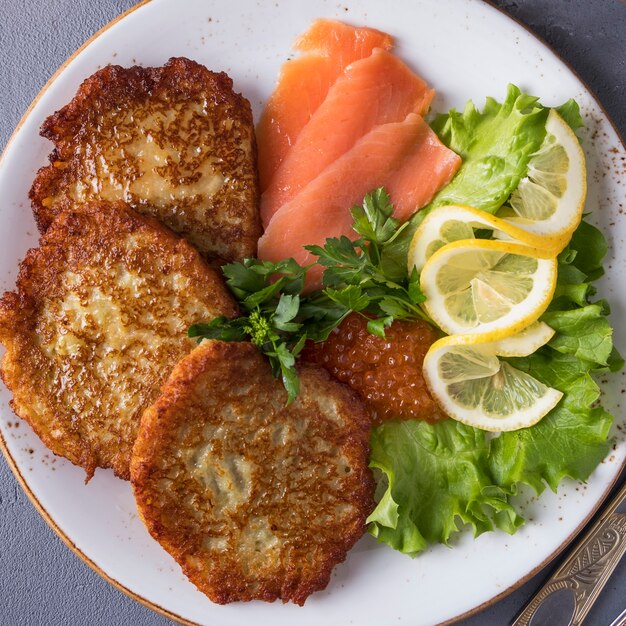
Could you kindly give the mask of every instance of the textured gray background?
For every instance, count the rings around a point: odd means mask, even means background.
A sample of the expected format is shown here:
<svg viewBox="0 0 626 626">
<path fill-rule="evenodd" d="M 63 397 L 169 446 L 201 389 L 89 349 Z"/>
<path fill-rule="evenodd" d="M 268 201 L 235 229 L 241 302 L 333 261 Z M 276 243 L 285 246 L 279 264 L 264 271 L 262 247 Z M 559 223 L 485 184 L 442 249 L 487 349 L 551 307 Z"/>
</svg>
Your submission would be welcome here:
<svg viewBox="0 0 626 626">
<path fill-rule="evenodd" d="M 109 585 L 69 551 L 39 516 L 19 487 L 2 458 L 0 464 L 0 626 L 164 626 L 172 623 L 133 601 Z M 130 0 L 0 0 L 0 148 L 4 147 L 14 127 L 29 104 L 49 77 L 68 56 L 99 28 L 135 3 Z M 626 6 L 621 0 L 496 0 L 496 4 L 529 26 L 567 60 L 597 95 L 614 121 L 623 138 L 626 134 Z M 502 625 L 509 622 L 549 572 L 549 568 L 496 605 L 463 622 L 463 626 Z M 594 626 L 607 626 L 626 605 L 626 565 L 624 561 L 585 623 Z"/>
</svg>

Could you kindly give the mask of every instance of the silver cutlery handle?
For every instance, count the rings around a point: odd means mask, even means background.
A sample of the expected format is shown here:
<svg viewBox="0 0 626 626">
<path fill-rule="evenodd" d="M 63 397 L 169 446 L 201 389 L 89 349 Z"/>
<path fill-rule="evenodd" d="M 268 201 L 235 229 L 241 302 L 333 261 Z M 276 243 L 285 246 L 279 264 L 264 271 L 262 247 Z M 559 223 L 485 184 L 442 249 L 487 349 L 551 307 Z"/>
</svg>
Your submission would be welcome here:
<svg viewBox="0 0 626 626">
<path fill-rule="evenodd" d="M 613 571 L 626 551 L 626 483 L 592 527 L 574 547 L 566 559 L 547 581 L 510 626 L 580 626 Z"/>
</svg>

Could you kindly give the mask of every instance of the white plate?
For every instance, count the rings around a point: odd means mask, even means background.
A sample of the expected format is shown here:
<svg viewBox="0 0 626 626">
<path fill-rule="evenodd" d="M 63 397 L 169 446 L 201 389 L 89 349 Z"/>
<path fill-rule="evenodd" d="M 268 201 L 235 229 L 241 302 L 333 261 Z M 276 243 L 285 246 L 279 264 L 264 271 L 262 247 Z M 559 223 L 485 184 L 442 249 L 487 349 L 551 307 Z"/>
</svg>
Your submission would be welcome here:
<svg viewBox="0 0 626 626">
<path fill-rule="evenodd" d="M 392 4 L 373 0 L 326 1 L 192 0 L 154 0 L 127 15 L 95 39 L 71 61 L 41 95 L 6 149 L 0 168 L 0 289 L 13 289 L 19 261 L 37 238 L 26 195 L 37 169 L 44 164 L 52 145 L 37 134 L 43 119 L 71 99 L 81 81 L 106 63 L 161 65 L 171 56 L 190 56 L 212 69 L 228 71 L 237 89 L 250 99 L 257 117 L 271 90 L 281 64 L 290 55 L 290 43 L 315 17 L 326 16 L 377 27 L 397 37 L 397 53 L 437 89 L 436 110 L 462 106 L 469 97 L 482 105 L 486 94 L 502 99 L 508 82 L 514 82 L 552 106 L 574 96 L 581 105 L 589 129 L 584 133 L 589 169 L 589 198 L 587 208 L 610 239 L 611 249 L 600 293 L 612 301 L 614 320 L 625 319 L 626 293 L 619 281 L 626 271 L 624 236 L 626 224 L 618 209 L 625 196 L 617 165 L 626 152 L 598 104 L 566 66 L 528 32 L 496 10 L 477 0 L 395 0 Z M 173 618 L 200 624 L 226 625 L 246 623 L 311 626 L 354 623 L 362 626 L 404 623 L 431 624 L 456 617 L 494 598 L 541 566 L 586 520 L 616 477 L 626 455 L 625 429 L 614 431 L 617 445 L 584 487 L 565 483 L 557 494 L 527 500 L 523 512 L 530 522 L 513 537 L 491 532 L 474 541 L 465 533 L 451 550 L 439 545 L 413 561 L 365 536 L 335 572 L 327 590 L 311 597 L 304 608 L 256 603 L 215 606 L 184 578 L 176 564 L 149 536 L 138 519 L 129 485 L 100 470 L 86 487 L 83 472 L 62 459 L 53 458 L 23 422 L 17 429 L 4 386 L 0 391 L 0 427 L 13 468 L 40 510 L 61 536 L 95 568 L 130 593 Z M 604 384 L 604 404 L 626 425 L 617 402 L 625 382 L 619 374 Z M 625 325 L 618 325 L 616 344 L 625 349 Z"/>
</svg>

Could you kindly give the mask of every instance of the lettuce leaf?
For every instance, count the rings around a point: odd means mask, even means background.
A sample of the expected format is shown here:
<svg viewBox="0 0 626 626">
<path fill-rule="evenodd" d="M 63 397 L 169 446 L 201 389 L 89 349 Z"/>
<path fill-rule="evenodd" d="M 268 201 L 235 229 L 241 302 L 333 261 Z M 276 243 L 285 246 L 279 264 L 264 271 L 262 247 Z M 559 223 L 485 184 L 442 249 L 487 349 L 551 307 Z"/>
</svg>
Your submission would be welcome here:
<svg viewBox="0 0 626 626">
<path fill-rule="evenodd" d="M 368 519 L 371 533 L 379 540 L 402 552 L 413 556 L 426 548 L 429 543 L 448 543 L 452 534 L 460 530 L 462 524 L 469 524 L 475 536 L 498 527 L 512 534 L 523 521 L 506 498 L 509 494 L 493 483 L 490 472 L 488 458 L 489 448 L 483 432 L 449 419 L 434 425 L 414 420 L 400 422 L 389 422 L 375 429 L 372 436 L 371 466 L 381 471 L 385 476 L 387 487 L 376 508 Z"/>
<path fill-rule="evenodd" d="M 556 107 L 556 110 L 561 116 L 575 132 L 580 128 L 584 127 L 584 122 L 582 118 L 578 104 L 574 99 L 570 99 L 562 105 Z"/>
<path fill-rule="evenodd" d="M 526 174 L 529 158 L 539 147 L 545 136 L 545 126 L 548 110 L 538 103 L 538 98 L 523 93 L 514 85 L 509 85 L 505 99 L 501 104 L 488 97 L 483 111 L 479 112 L 471 100 L 462 113 L 453 109 L 446 114 L 437 116 L 431 126 L 446 145 L 462 157 L 463 163 L 451 183 L 438 193 L 426 209 L 449 204 L 467 204 L 495 214 Z M 576 119 L 571 105 L 562 105 L 570 118 Z"/>
<path fill-rule="evenodd" d="M 476 535 L 496 528 L 512 533 L 524 522 L 509 500 L 523 483 L 540 493 L 548 486 L 554 491 L 564 477 L 585 481 L 609 450 L 608 436 L 613 417 L 597 404 L 601 393 L 592 375 L 602 372 L 619 370 L 625 363 L 612 344 L 612 329 L 606 317 L 610 311 L 606 301 L 591 301 L 597 291 L 591 282 L 603 275 L 602 262 L 609 246 L 599 230 L 583 220 L 559 258 L 557 288 L 552 302 L 542 319 L 557 331 L 549 344 L 527 358 L 506 359 L 513 365 L 565 394 L 558 405 L 535 426 L 494 436 L 451 420 L 435 424 L 413 421 L 388 422 L 372 430 L 370 464 L 377 471 L 380 500 L 368 521 L 371 535 L 412 557 L 434 542 L 446 543 L 466 524 Z M 489 98 L 481 114 L 470 101 L 463 113 L 451 112 L 436 119 L 432 126 L 444 142 L 465 159 L 455 179 L 435 197 L 427 208 L 414 216 L 384 260 L 390 272 L 404 272 L 406 254 L 413 234 L 425 214 L 434 207 L 449 203 L 465 203 L 495 213 L 526 173 L 528 159 L 544 138 L 547 109 L 512 85 L 502 106 Z M 572 99 L 557 109 L 574 130 L 583 125 L 578 106 Z"/>
<path fill-rule="evenodd" d="M 452 535 L 467 523 L 475 535 L 495 528 L 512 533 L 524 522 L 509 500 L 523 482 L 540 493 L 548 486 L 554 491 L 564 477 L 585 481 L 609 450 L 608 434 L 613 417 L 596 404 L 601 393 L 592 375 L 601 371 L 618 369 L 624 364 L 612 345 L 612 330 L 606 318 L 608 309 L 603 302 L 591 303 L 589 298 L 594 292 L 590 277 L 598 277 L 607 242 L 597 229 L 583 221 L 568 248 L 560 255 L 558 281 L 560 292 L 542 318 L 557 331 L 549 344 L 529 357 L 507 359 L 515 367 L 529 373 L 542 382 L 563 392 L 564 396 L 558 406 L 533 427 L 500 434 L 495 438 L 482 431 L 450 420 L 432 425 L 415 421 L 390 422 L 376 428 L 372 433 L 370 465 L 379 471 L 382 497 L 369 519 L 371 534 L 398 550 L 413 556 L 432 543 L 448 543 Z"/>
<path fill-rule="evenodd" d="M 518 482 L 530 485 L 538 493 L 542 492 L 546 484 L 555 492 L 560 481 L 566 477 L 584 481 L 609 451 L 608 435 L 612 420 L 612 416 L 600 407 L 591 408 L 601 394 L 597 385 L 589 373 L 593 365 L 569 355 L 552 356 L 548 349 L 525 359 L 516 359 L 514 366 L 528 372 L 539 380 L 564 392 L 564 398 L 558 406 L 533 427 L 505 433 L 492 441 L 490 453 L 490 469 L 496 483 L 505 490 L 516 492 Z"/>
<path fill-rule="evenodd" d="M 557 291 L 548 311 L 540 318 L 557 331 L 549 344 L 529 357 L 510 359 L 513 366 L 529 373 L 542 382 L 563 392 L 565 396 L 556 408 L 533 427 L 503 434 L 493 441 L 490 457 L 491 469 L 497 483 L 506 489 L 514 491 L 518 482 L 528 484 L 540 493 L 546 484 L 554 491 L 564 476 L 584 481 L 609 451 L 608 433 L 612 422 L 612 416 L 595 404 L 599 399 L 600 391 L 591 374 L 608 370 L 615 371 L 623 366 L 623 361 L 613 346 L 612 339 L 613 331 L 607 319 L 609 308 L 604 301 L 589 302 L 596 290 L 590 283 L 602 275 L 602 262 L 608 248 L 605 238 L 597 228 L 584 221 L 579 226 L 569 245 L 559 256 Z"/>
<path fill-rule="evenodd" d="M 582 361 L 594 362 L 601 366 L 607 366 L 612 350 L 612 329 L 605 315 L 606 307 L 601 304 L 589 304 L 589 305 L 568 311 L 554 311 L 544 314 L 542 319 L 558 333 L 550 342 L 550 346 L 557 351 L 573 355 Z"/>
<path fill-rule="evenodd" d="M 510 360 L 514 366 L 529 373 L 539 380 L 563 392 L 564 397 L 558 406 L 533 427 L 505 433 L 493 440 L 490 452 L 490 468 L 496 483 L 504 489 L 515 492 L 517 483 L 524 483 L 534 488 L 537 493 L 541 493 L 547 484 L 554 492 L 562 478 L 568 477 L 585 481 L 609 450 L 608 434 L 612 421 L 612 416 L 595 404 L 600 396 L 600 390 L 590 374 L 600 365 L 592 360 L 583 360 L 572 354 L 560 354 L 550 345 L 528 357 Z M 558 338 L 568 335 L 560 331 L 552 341 L 558 343 Z"/>
</svg>

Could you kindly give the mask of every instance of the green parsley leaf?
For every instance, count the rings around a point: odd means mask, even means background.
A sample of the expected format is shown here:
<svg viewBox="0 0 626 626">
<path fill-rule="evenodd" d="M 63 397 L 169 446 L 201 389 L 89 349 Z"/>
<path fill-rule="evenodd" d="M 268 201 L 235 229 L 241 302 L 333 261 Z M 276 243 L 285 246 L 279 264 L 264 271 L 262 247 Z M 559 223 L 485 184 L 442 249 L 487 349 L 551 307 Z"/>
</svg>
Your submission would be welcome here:
<svg viewBox="0 0 626 626">
<path fill-rule="evenodd" d="M 298 395 L 300 384 L 295 365 L 295 357 L 292 352 L 288 349 L 285 343 L 280 343 L 275 345 L 275 350 L 266 353 L 270 358 L 270 360 L 274 360 L 278 365 L 276 369 L 280 371 L 283 383 L 288 395 L 288 404 L 292 402 Z"/>
<path fill-rule="evenodd" d="M 364 295 L 361 287 L 356 285 L 348 285 L 347 287 L 337 290 L 328 287 L 325 292 L 328 297 L 335 302 L 342 305 L 346 308 L 356 312 L 359 312 L 366 308 L 369 303 L 369 299 L 367 295 Z"/>
<path fill-rule="evenodd" d="M 200 323 L 190 326 L 188 330 L 188 335 L 190 338 L 209 339 L 217 339 L 225 341 L 243 341 L 246 337 L 246 332 L 244 329 L 244 324 L 239 320 L 229 320 L 225 317 L 221 316 L 208 323 Z"/>
<path fill-rule="evenodd" d="M 385 328 L 390 326 L 393 321 L 393 316 L 387 316 L 370 320 L 367 324 L 367 329 L 370 334 L 376 335 L 382 338 L 385 338 Z"/>
<path fill-rule="evenodd" d="M 391 277 L 387 272 L 390 246 L 396 246 L 407 227 L 392 217 L 393 207 L 386 191 L 380 188 L 366 195 L 361 206 L 351 208 L 355 231 L 361 238 L 354 241 L 345 236 L 327 239 L 323 246 L 311 245 L 305 248 L 318 257 L 317 263 L 324 267 L 322 291 L 306 295 L 302 293 L 308 267 L 301 266 L 292 258 L 274 263 L 251 258 L 222 267 L 228 286 L 239 301 L 245 314 L 233 321 L 222 317 L 205 324 L 196 324 L 189 329 L 189 334 L 199 340 L 205 338 L 235 341 L 249 340 L 268 358 L 274 375 L 282 379 L 290 402 L 298 395 L 299 383 L 295 362 L 307 340 L 322 342 L 351 313 L 361 314 L 368 319 L 367 328 L 370 333 L 384 337 L 386 328 L 396 319 L 428 319 L 419 305 L 425 300 L 416 271 L 407 277 L 405 256 L 403 273 L 397 272 Z"/>
<path fill-rule="evenodd" d="M 398 229 L 400 221 L 392 217 L 393 209 L 389 196 L 384 188 L 379 188 L 365 196 L 362 206 L 355 206 L 350 210 L 354 221 L 352 228 L 366 240 L 379 245 L 383 245 L 393 237 Z"/>
<path fill-rule="evenodd" d="M 301 326 L 301 324 L 290 322 L 295 318 L 298 313 L 300 303 L 300 299 L 299 295 L 295 295 L 281 294 L 273 317 L 273 322 L 277 329 L 292 332 L 298 330 Z"/>
<path fill-rule="evenodd" d="M 413 304 L 419 304 L 425 301 L 426 297 L 421 290 L 420 283 L 419 274 L 414 266 L 412 272 L 409 277 L 408 286 L 407 292 L 410 300 Z"/>
</svg>

